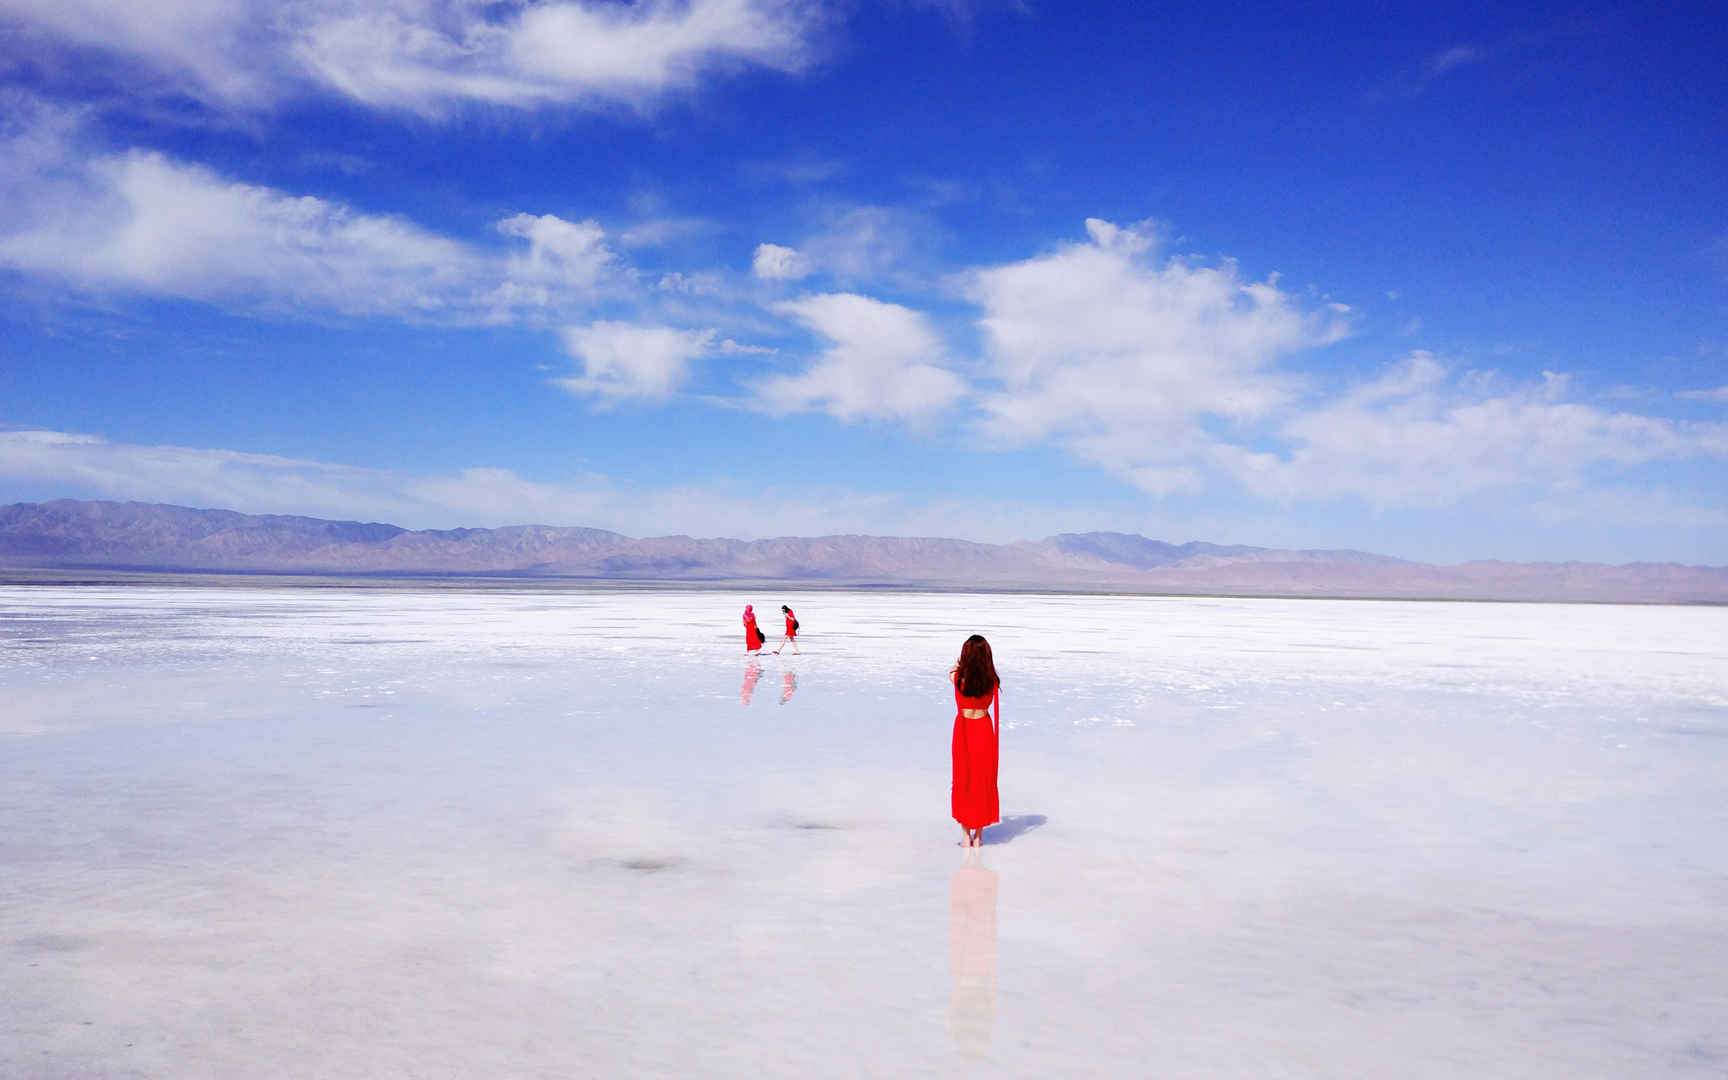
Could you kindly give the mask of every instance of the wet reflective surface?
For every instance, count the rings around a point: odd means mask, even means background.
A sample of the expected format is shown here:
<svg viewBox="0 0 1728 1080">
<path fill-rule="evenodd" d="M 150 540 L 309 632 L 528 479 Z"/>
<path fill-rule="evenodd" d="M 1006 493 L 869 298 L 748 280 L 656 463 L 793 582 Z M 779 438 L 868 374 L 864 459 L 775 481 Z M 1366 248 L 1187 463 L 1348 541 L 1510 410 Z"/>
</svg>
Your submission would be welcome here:
<svg viewBox="0 0 1728 1080">
<path fill-rule="evenodd" d="M 826 592 L 787 597 L 803 619 L 799 656 L 741 656 L 738 592 L 105 587 L 0 589 L 0 1076 L 205 1076 L 294 1075 L 823 1075 L 830 1073 L 1082 1076 L 1716 1076 L 1728 1062 L 1728 793 L 1728 612 L 1723 609 Z M 946 815 L 952 694 L 945 675 L 966 633 L 989 635 L 1003 676 L 1002 822 L 966 853 Z"/>
</svg>

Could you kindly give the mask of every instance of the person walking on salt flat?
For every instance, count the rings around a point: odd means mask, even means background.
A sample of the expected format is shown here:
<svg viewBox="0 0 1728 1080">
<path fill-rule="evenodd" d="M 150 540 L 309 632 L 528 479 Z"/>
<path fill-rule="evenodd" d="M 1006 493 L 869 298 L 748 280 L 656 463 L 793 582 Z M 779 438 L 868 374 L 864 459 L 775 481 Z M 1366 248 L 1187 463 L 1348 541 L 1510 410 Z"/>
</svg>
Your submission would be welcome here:
<svg viewBox="0 0 1728 1080">
<path fill-rule="evenodd" d="M 747 652 L 754 654 L 765 645 L 765 636 L 758 627 L 756 617 L 753 610 L 753 605 L 747 604 L 742 617 L 745 634 Z"/>
<path fill-rule="evenodd" d="M 796 639 L 796 634 L 800 624 L 789 606 L 782 605 L 781 609 L 785 619 L 785 635 L 782 642 L 772 653 L 779 654 L 787 644 L 791 644 L 795 655 L 800 654 Z"/>
</svg>

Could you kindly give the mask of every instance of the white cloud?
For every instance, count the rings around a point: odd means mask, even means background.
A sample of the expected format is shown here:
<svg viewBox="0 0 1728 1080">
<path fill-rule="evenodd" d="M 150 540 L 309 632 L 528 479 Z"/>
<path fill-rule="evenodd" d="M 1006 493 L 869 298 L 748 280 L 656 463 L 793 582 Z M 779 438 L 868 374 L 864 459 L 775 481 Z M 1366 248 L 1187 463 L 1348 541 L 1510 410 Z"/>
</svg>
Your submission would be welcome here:
<svg viewBox="0 0 1728 1080">
<path fill-rule="evenodd" d="M 1661 462 L 1728 457 L 1728 424 L 1689 423 L 1610 409 L 1576 399 L 1565 375 L 1549 372 L 1539 381 L 1514 382 L 1490 372 L 1452 373 L 1425 351 L 1334 395 L 1321 396 L 1279 364 L 1283 356 L 1334 342 L 1347 332 L 1348 307 L 1328 301 L 1306 311 L 1273 280 L 1245 282 L 1231 263 L 1211 267 L 1183 259 L 1157 259 L 1156 237 L 1145 227 L 1124 228 L 1096 219 L 1086 222 L 1090 242 L 967 276 L 964 291 L 981 309 L 987 361 L 1002 389 L 985 396 L 986 430 L 1007 441 L 1049 441 L 1155 495 L 1202 490 L 1227 479 L 1274 503 L 1354 498 L 1379 506 L 1444 506 L 1483 492 L 1553 493 L 1590 490 L 1607 475 Z M 1715 391 L 1695 391 L 1690 396 L 1715 401 Z"/>
<path fill-rule="evenodd" d="M 717 336 L 714 330 L 696 331 L 604 321 L 568 328 L 563 333 L 566 350 L 584 364 L 582 376 L 556 380 L 557 384 L 574 393 L 595 395 L 606 399 L 665 399 L 675 392 L 688 377 L 690 362 L 705 351 Z"/>
<path fill-rule="evenodd" d="M 752 262 L 752 271 L 756 277 L 766 280 L 795 280 L 805 276 L 810 272 L 802 255 L 795 249 L 771 243 L 760 243 L 755 250 Z"/>
<path fill-rule="evenodd" d="M 522 289 L 533 290 L 538 306 L 548 305 L 562 292 L 574 291 L 584 294 L 591 292 L 607 277 L 621 269 L 616 256 L 606 245 L 604 231 L 593 221 L 570 222 L 551 214 L 537 216 L 523 213 L 497 223 L 498 232 L 506 236 L 528 240 L 528 251 L 509 256 L 506 274 L 508 282 Z"/>
<path fill-rule="evenodd" d="M 1419 351 L 1377 377 L 1316 408 L 1296 414 L 1281 425 L 1277 436 L 1291 447 L 1284 453 L 1261 452 L 1215 442 L 1207 458 L 1259 495 L 1281 500 L 1359 497 L 1377 505 L 1443 505 L 1474 493 L 1495 490 L 1568 490 L 1586 485 L 1594 469 L 1627 469 L 1656 462 L 1710 457 L 1728 458 L 1728 425 L 1687 423 L 1606 409 L 1570 399 L 1566 377 L 1548 372 L 1540 382 L 1510 383 L 1491 373 L 1452 374 L 1430 354 Z"/>
<path fill-rule="evenodd" d="M 1728 404 L 1728 384 L 1717 388 L 1691 390 L 1678 392 L 1676 396 L 1682 399 L 1724 404 Z"/>
<path fill-rule="evenodd" d="M 597 1 L 493 4 L 479 0 L 304 0 L 287 6 L 262 0 L 157 0 L 143 5 L 105 0 L 0 0 L 0 12 L 50 43 L 102 50 L 131 60 L 159 86 L 135 79 L 133 89 L 183 93 L 219 105 L 257 106 L 310 91 L 333 91 L 362 104 L 432 113 L 466 101 L 505 106 L 647 104 L 666 93 L 693 87 L 706 75 L 744 66 L 796 72 L 808 63 L 819 10 L 811 0 L 647 0 L 630 6 Z"/>
<path fill-rule="evenodd" d="M 775 354 L 780 350 L 770 347 L 741 344 L 729 338 L 722 341 L 716 346 L 716 350 L 723 355 L 733 356 L 750 355 L 770 355 Z"/>
<path fill-rule="evenodd" d="M 497 224 L 500 234 L 527 242 L 526 251 L 515 255 L 458 242 L 396 216 L 366 213 L 342 203 L 242 182 L 149 150 L 87 157 L 81 150 L 70 114 L 41 109 L 0 138 L 0 173 L 8 182 L 10 201 L 0 211 L 0 266 L 61 279 L 86 289 L 201 300 L 252 310 L 304 310 L 457 322 L 499 321 L 518 309 L 583 303 L 611 276 L 627 277 L 594 222 L 567 222 L 551 215 L 518 214 Z"/>
<path fill-rule="evenodd" d="M 1127 255 L 1141 254 L 1152 249 L 1157 239 L 1156 231 L 1149 223 L 1125 228 L 1099 218 L 1089 218 L 1084 221 L 1084 227 L 1093 244 L 1102 250 L 1117 252 Z"/>
<path fill-rule="evenodd" d="M 708 272 L 701 272 L 690 274 L 675 271 L 662 274 L 655 287 L 662 292 L 687 296 L 720 296 L 725 290 L 724 282 L 718 275 Z"/>
<path fill-rule="evenodd" d="M 1198 486 L 1193 457 L 1206 444 L 1205 421 L 1248 421 L 1266 416 L 1292 399 L 1294 381 L 1273 366 L 1283 354 L 1332 342 L 1345 334 L 1348 324 L 1336 310 L 1305 312 L 1273 282 L 1245 282 L 1232 262 L 1212 267 L 1177 258 L 1156 261 L 1156 238 L 1149 226 L 1122 227 L 1097 219 L 1086 221 L 1090 243 L 1066 245 L 1047 255 L 974 272 L 965 281 L 965 293 L 980 306 L 990 368 L 1003 387 L 985 399 L 991 433 L 1008 440 L 1052 440 L 1155 494 Z"/>
<path fill-rule="evenodd" d="M 791 317 L 832 343 L 813 366 L 801 374 L 767 378 L 756 391 L 762 407 L 777 413 L 807 410 L 824 411 L 843 421 L 866 419 L 913 420 L 927 418 L 951 406 L 967 390 L 964 381 L 942 366 L 945 356 L 944 346 L 922 315 L 904 307 L 853 294 L 813 295 L 776 305 L 776 310 Z"/>
<path fill-rule="evenodd" d="M 396 217 L 359 213 L 344 205 L 237 182 L 154 153 L 136 151 L 96 160 L 71 184 L 37 193 L 33 223 L 0 238 L 0 263 L 15 269 L 61 277 L 89 287 L 218 301 L 252 298 L 280 304 L 312 306 L 349 314 L 432 314 L 447 308 L 483 275 L 483 255 Z"/>
</svg>

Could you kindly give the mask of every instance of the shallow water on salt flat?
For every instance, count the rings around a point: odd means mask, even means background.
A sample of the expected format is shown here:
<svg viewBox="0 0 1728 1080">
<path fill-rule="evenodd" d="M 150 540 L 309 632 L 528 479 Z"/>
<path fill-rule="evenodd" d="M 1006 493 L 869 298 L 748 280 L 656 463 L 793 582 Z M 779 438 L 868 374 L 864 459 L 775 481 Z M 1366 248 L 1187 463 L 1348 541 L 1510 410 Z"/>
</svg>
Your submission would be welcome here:
<svg viewBox="0 0 1728 1080">
<path fill-rule="evenodd" d="M 762 1075 L 1289 1076 L 1707 1076 L 1728 1070 L 1728 609 L 1247 599 L 690 590 L 0 586 L 0 1076 Z M 990 636 L 1004 681 L 1003 828 L 969 861 L 946 814 L 949 664 L 970 631 Z M 803 655 L 744 657 L 738 618 L 744 602 L 799 610 Z"/>
</svg>

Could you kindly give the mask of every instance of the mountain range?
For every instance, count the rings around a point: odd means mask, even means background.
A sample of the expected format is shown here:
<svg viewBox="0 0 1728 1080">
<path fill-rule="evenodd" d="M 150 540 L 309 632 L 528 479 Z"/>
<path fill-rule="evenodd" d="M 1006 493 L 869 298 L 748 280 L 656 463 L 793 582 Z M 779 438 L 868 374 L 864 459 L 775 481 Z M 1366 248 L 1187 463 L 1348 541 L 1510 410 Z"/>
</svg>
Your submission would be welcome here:
<svg viewBox="0 0 1728 1080">
<path fill-rule="evenodd" d="M 1437 566 L 1351 550 L 1290 550 L 1195 542 L 1172 544 L 1132 534 L 1090 531 L 1004 545 L 949 539 L 849 535 L 745 541 L 671 536 L 636 538 L 592 528 L 527 525 L 489 529 L 409 530 L 392 525 L 127 502 L 60 500 L 0 507 L 0 568 L 388 575 L 486 575 L 673 582 L 778 581 L 814 583 L 1257 595 L 1642 602 L 1728 602 L 1728 568 L 1644 563 L 1631 564 L 1471 562 Z"/>
</svg>

